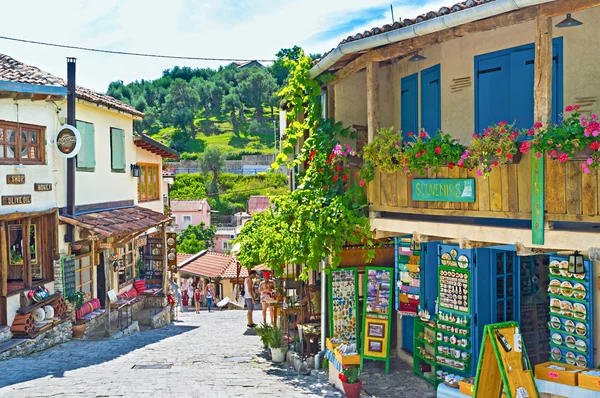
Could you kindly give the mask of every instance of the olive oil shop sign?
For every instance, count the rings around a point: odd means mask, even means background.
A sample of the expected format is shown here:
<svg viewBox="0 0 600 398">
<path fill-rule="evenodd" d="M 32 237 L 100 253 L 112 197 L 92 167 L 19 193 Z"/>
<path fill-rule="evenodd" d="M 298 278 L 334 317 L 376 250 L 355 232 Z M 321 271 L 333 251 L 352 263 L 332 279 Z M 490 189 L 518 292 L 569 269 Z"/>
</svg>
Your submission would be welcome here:
<svg viewBox="0 0 600 398">
<path fill-rule="evenodd" d="M 412 179 L 412 201 L 451 202 L 475 202 L 475 179 Z"/>
</svg>

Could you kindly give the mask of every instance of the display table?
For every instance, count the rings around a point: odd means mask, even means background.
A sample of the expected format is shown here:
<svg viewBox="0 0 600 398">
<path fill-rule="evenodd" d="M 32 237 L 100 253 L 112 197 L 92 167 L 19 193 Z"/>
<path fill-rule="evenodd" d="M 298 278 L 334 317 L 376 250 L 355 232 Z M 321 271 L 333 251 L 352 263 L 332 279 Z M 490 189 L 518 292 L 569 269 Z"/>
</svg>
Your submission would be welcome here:
<svg viewBox="0 0 600 398">
<path fill-rule="evenodd" d="M 600 396 L 600 392 L 574 386 L 570 386 L 558 383 L 551 382 L 538 379 L 535 379 L 538 390 L 539 393 L 552 394 L 554 398 L 556 396 L 570 398 L 568 397 L 587 398 L 597 398 Z M 470 396 L 460 393 L 459 389 L 452 388 L 442 383 L 437 387 L 437 398 L 467 398 Z"/>
</svg>

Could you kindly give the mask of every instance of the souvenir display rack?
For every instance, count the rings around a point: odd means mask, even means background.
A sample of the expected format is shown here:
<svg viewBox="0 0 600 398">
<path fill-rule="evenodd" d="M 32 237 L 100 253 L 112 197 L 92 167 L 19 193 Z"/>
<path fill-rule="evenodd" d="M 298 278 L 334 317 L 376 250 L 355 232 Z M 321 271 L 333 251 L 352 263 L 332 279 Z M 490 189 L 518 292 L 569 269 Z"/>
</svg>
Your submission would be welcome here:
<svg viewBox="0 0 600 398">
<path fill-rule="evenodd" d="M 397 268 L 395 274 L 396 303 L 395 308 L 404 316 L 417 316 L 419 307 L 421 302 L 421 276 L 420 271 L 421 251 L 406 252 L 398 250 L 404 248 L 398 245 L 396 252 L 396 260 Z"/>
<path fill-rule="evenodd" d="M 436 337 L 437 331 L 435 327 L 435 323 L 431 321 L 425 321 L 417 317 L 414 322 L 414 345 L 413 368 L 413 372 L 435 386 L 436 387 L 441 381 L 436 376 L 439 366 L 435 360 L 437 349 L 437 344 Z"/>
<path fill-rule="evenodd" d="M 550 319 L 549 323 L 550 337 L 550 360 L 584 367 L 593 367 L 594 337 L 593 308 L 592 270 L 590 261 L 584 261 L 585 274 L 577 275 L 571 274 L 568 270 L 568 258 L 550 256 L 550 282 L 549 286 L 550 308 Z"/>
<path fill-rule="evenodd" d="M 439 297 L 437 318 L 436 349 L 436 362 L 439 367 L 452 373 L 465 374 L 472 374 L 473 350 L 473 327 L 471 323 L 472 310 L 471 301 L 472 288 L 471 277 L 471 271 L 472 267 L 471 260 L 467 255 L 469 251 L 463 250 L 459 252 L 458 248 L 450 245 L 439 245 L 439 252 L 438 281 Z"/>
<path fill-rule="evenodd" d="M 344 341 L 350 344 L 358 342 L 357 314 L 358 306 L 358 275 L 357 268 L 344 268 L 332 271 L 329 280 L 329 286 L 330 298 L 329 302 L 330 308 L 330 329 L 331 337 Z"/>
</svg>

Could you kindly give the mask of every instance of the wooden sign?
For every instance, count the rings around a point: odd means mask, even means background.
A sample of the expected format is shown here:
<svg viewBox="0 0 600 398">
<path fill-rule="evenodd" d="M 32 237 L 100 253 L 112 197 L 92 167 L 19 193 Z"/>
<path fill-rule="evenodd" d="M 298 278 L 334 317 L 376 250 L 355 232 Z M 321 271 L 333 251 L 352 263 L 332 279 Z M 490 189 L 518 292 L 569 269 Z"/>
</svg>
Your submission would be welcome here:
<svg viewBox="0 0 600 398">
<path fill-rule="evenodd" d="M 542 154 L 541 158 L 533 157 L 532 172 L 532 244 L 544 245 L 544 213 L 545 209 L 544 202 L 544 155 Z"/>
<path fill-rule="evenodd" d="M 43 192 L 52 191 L 52 184 L 50 183 L 35 183 L 34 186 L 34 191 L 39 192 Z"/>
<path fill-rule="evenodd" d="M 520 342 L 521 348 L 519 349 L 514 337 L 516 329 L 519 326 L 517 322 L 504 322 L 506 323 L 490 324 L 485 326 L 476 377 L 472 396 L 479 398 L 499 398 L 503 387 L 507 398 L 516 398 L 518 389 L 525 390 L 528 397 L 539 397 L 531 365 L 522 341 Z"/>
<path fill-rule="evenodd" d="M 412 200 L 417 201 L 450 202 L 475 202 L 475 179 L 412 179 Z"/>
<path fill-rule="evenodd" d="M 10 175 L 6 175 L 6 180 L 7 184 L 25 184 L 25 175 L 21 174 L 8 174 Z"/>
<path fill-rule="evenodd" d="M 30 204 L 32 203 L 31 199 L 31 195 L 12 195 L 8 196 L 2 196 L 1 201 L 3 206 L 10 205 L 17 205 Z"/>
<path fill-rule="evenodd" d="M 147 240 L 148 242 L 147 236 L 141 236 L 135 240 L 135 247 L 138 248 L 142 247 L 147 245 Z"/>
<path fill-rule="evenodd" d="M 66 256 L 61 259 L 62 267 L 63 291 L 63 296 L 66 298 L 71 296 L 75 293 L 76 289 L 75 261 L 75 256 Z"/>
<path fill-rule="evenodd" d="M 98 247 L 102 249 L 108 249 L 113 247 L 113 244 L 111 243 L 101 242 L 97 244 L 97 248 Z"/>
</svg>

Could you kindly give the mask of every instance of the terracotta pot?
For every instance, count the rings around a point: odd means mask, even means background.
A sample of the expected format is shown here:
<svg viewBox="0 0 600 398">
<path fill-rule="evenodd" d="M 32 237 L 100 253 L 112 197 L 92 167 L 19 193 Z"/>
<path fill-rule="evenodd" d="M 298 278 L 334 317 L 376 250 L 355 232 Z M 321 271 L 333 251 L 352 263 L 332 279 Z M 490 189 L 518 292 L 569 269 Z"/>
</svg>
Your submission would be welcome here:
<svg viewBox="0 0 600 398">
<path fill-rule="evenodd" d="M 362 388 L 362 381 L 360 380 L 356 383 L 351 383 L 353 384 L 346 383 L 342 383 L 345 394 L 347 398 L 359 398 Z"/>
<path fill-rule="evenodd" d="M 85 323 L 80 325 L 73 325 L 72 328 L 72 337 L 76 339 L 80 339 L 83 338 L 83 337 L 86 327 Z"/>
</svg>

